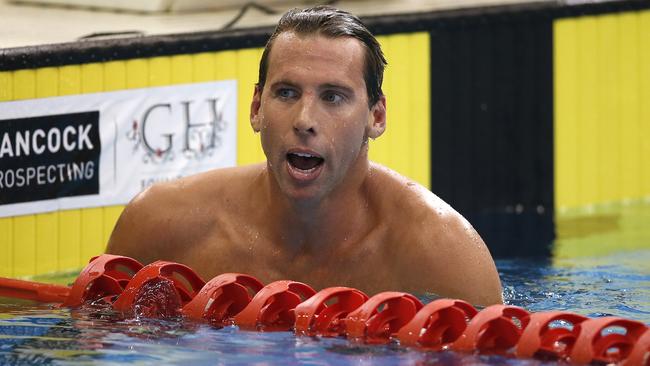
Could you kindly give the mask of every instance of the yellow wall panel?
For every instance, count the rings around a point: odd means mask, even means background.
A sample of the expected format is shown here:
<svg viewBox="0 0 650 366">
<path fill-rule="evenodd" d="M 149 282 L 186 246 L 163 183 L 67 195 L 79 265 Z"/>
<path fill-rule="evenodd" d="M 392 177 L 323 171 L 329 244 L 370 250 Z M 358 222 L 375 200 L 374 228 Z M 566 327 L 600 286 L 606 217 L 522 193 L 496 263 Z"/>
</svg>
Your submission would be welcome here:
<svg viewBox="0 0 650 366">
<path fill-rule="evenodd" d="M 601 147 L 602 156 L 600 181 L 602 188 L 602 202 L 610 202 L 620 198 L 620 134 L 621 126 L 619 106 L 619 77 L 618 72 L 619 68 L 618 41 L 619 40 L 617 15 L 598 16 L 598 59 L 593 62 L 599 62 L 600 78 L 598 89 L 599 95 L 598 104 L 593 107 L 598 108 L 601 123 L 599 127 L 604 138 Z"/>
<path fill-rule="evenodd" d="M 386 92 L 390 92 L 390 96 L 392 105 L 392 109 L 390 113 L 391 119 L 395 125 L 390 136 L 390 158 L 389 167 L 407 176 L 412 176 L 412 172 L 411 161 L 409 152 L 412 142 L 412 133 L 420 133 L 420 131 L 414 131 L 411 125 L 413 120 L 410 105 L 411 95 L 413 91 L 411 87 L 411 80 L 407 77 L 409 74 L 409 62 L 411 55 L 408 35 L 392 35 L 390 45 L 390 53 L 386 55 L 391 61 L 392 66 L 386 76 L 390 79 L 390 88 Z"/>
<path fill-rule="evenodd" d="M 231 50 L 229 51 L 221 51 L 216 53 L 214 66 L 215 70 L 215 80 L 231 80 L 237 78 L 237 51 Z"/>
<path fill-rule="evenodd" d="M 86 93 L 95 93 L 104 91 L 104 66 L 101 64 L 94 63 L 90 64 L 86 64 L 81 66 L 81 92 L 85 94 Z"/>
<path fill-rule="evenodd" d="M 112 61 L 104 64 L 104 77 L 105 81 L 104 85 L 105 91 L 112 91 L 124 89 L 126 88 L 126 61 Z"/>
<path fill-rule="evenodd" d="M 172 84 L 180 84 L 191 83 L 193 78 L 192 63 L 192 55 L 177 55 L 171 57 L 171 76 Z"/>
<path fill-rule="evenodd" d="M 104 212 L 102 208 L 86 208 L 81 211 L 81 229 L 80 254 L 78 266 L 88 261 L 92 257 L 101 254 L 105 247 L 103 231 L 104 222 L 103 217 Z"/>
<path fill-rule="evenodd" d="M 73 270 L 79 266 L 81 247 L 81 210 L 66 210 L 59 212 L 59 246 L 58 250 L 59 264 L 58 270 L 63 271 Z"/>
<path fill-rule="evenodd" d="M 7 277 L 12 277 L 14 269 L 13 258 L 13 240 L 14 218 L 8 217 L 10 218 L 0 218 L 0 276 Z"/>
<path fill-rule="evenodd" d="M 559 20 L 554 25 L 555 145 L 555 186 L 556 207 L 560 210 L 596 205 L 607 205 L 636 201 L 649 195 L 650 168 L 646 156 L 650 156 L 649 138 L 650 112 L 647 101 L 650 96 L 650 58 L 648 54 L 650 34 L 650 11 L 619 13 Z"/>
<path fill-rule="evenodd" d="M 578 94 L 577 85 L 577 75 L 578 71 L 577 58 L 577 28 L 575 20 L 556 20 L 553 31 L 554 57 L 554 129 L 555 141 L 554 146 L 555 206 L 560 211 L 578 205 L 577 158 L 578 153 L 577 140 L 578 130 L 575 122 L 578 117 L 576 102 Z"/>
<path fill-rule="evenodd" d="M 36 74 L 34 70 L 20 70 L 15 72 L 14 71 L 13 86 L 13 100 L 17 100 L 34 98 L 36 94 Z"/>
<path fill-rule="evenodd" d="M 81 67 L 78 65 L 72 65 L 68 66 L 63 66 L 59 68 L 59 95 L 72 95 L 81 93 Z"/>
<path fill-rule="evenodd" d="M 155 57 L 150 59 L 149 60 L 149 80 L 148 84 L 151 86 L 160 86 L 169 85 L 171 82 L 171 57 Z"/>
<path fill-rule="evenodd" d="M 385 165 L 417 181 L 427 187 L 430 187 L 430 112 L 429 105 L 430 101 L 429 86 L 429 37 L 427 33 L 386 35 L 378 38 L 388 62 L 384 77 L 383 90 L 387 99 L 387 131 L 376 140 L 370 142 L 370 158 L 374 161 Z"/>
<path fill-rule="evenodd" d="M 8 101 L 13 99 L 13 78 L 14 72 L 0 72 L 0 101 Z"/>
<path fill-rule="evenodd" d="M 639 118 L 640 151 L 641 169 L 641 193 L 645 198 L 650 198 L 650 165 L 648 162 L 650 155 L 650 102 L 650 69 L 650 31 L 650 11 L 645 11 L 640 13 L 639 26 L 639 35 L 637 39 L 639 50 L 639 86 L 640 94 L 639 99 L 640 103 Z"/>
<path fill-rule="evenodd" d="M 14 226 L 13 239 L 14 239 L 13 260 L 14 269 L 13 274 L 18 277 L 31 275 L 35 273 L 36 269 L 35 261 L 36 257 L 36 237 L 35 232 L 36 222 L 35 215 L 27 215 L 23 216 L 15 217 L 13 222 Z"/>
<path fill-rule="evenodd" d="M 95 93 L 103 91 L 104 76 L 103 65 L 95 63 L 90 64 L 85 64 L 81 66 L 81 85 L 82 93 Z"/>
<path fill-rule="evenodd" d="M 147 87 L 149 82 L 148 67 L 148 63 L 146 59 L 134 59 L 126 61 L 126 82 L 127 88 L 142 88 Z"/>
<path fill-rule="evenodd" d="M 412 54 L 408 61 L 409 65 L 409 77 L 412 91 L 409 101 L 409 108 L 412 114 L 412 130 L 417 132 L 412 135 L 413 142 L 411 146 L 410 158 L 412 163 L 410 177 L 426 187 L 431 188 L 431 155 L 430 140 L 431 118 L 430 105 L 431 101 L 430 96 L 430 41 L 429 33 L 417 33 L 410 36 L 409 45 Z"/>
<path fill-rule="evenodd" d="M 59 241 L 59 212 L 50 212 L 36 215 L 36 225 L 35 229 L 36 241 L 36 246 L 35 259 L 36 263 L 35 274 L 55 273 L 59 268 L 58 258 L 59 250 L 58 239 Z"/>
<path fill-rule="evenodd" d="M 238 118 L 237 137 L 237 165 L 244 165 L 260 162 L 265 160 L 262 150 L 260 146 L 259 136 L 254 133 L 250 125 L 250 106 L 254 90 L 254 86 L 257 82 L 258 78 L 258 67 L 262 49 L 246 49 L 237 51 L 238 97 L 238 110 L 237 114 Z"/>
<path fill-rule="evenodd" d="M 637 13 L 627 13 L 619 17 L 619 47 L 618 51 L 620 56 L 619 69 L 620 91 L 619 95 L 620 105 L 620 147 L 621 159 L 620 163 L 621 183 L 621 199 L 626 200 L 638 199 L 642 197 L 640 190 L 640 172 L 642 163 L 640 154 L 639 125 L 639 87 L 638 83 L 639 69 Z M 645 41 L 650 43 L 650 38 Z"/>
<path fill-rule="evenodd" d="M 215 70 L 215 53 L 201 53 L 192 56 L 193 62 L 193 69 L 192 67 L 193 75 L 193 82 L 203 82 L 210 81 L 214 80 Z"/>
<path fill-rule="evenodd" d="M 36 97 L 39 98 L 53 97 L 58 96 L 59 90 L 59 79 L 58 68 L 54 67 L 47 67 L 47 68 L 36 69 Z"/>
<path fill-rule="evenodd" d="M 397 166 L 399 158 L 395 156 L 394 151 L 397 145 L 401 128 L 398 127 L 400 123 L 397 112 L 401 109 L 397 92 L 399 72 L 400 65 L 395 61 L 393 49 L 397 46 L 394 41 L 394 37 L 386 36 L 383 41 L 382 48 L 386 58 L 389 63 L 385 71 L 383 89 L 387 99 L 387 105 L 391 105 L 387 110 L 387 131 L 375 141 L 374 149 L 384 159 L 378 162 L 389 167 Z"/>
<path fill-rule="evenodd" d="M 578 152 L 578 180 L 579 186 L 577 192 L 578 205 L 584 205 L 600 201 L 599 169 L 600 164 L 599 117 L 596 107 L 597 101 L 598 70 L 597 63 L 598 56 L 596 52 L 597 36 L 597 26 L 596 19 L 592 17 L 585 17 L 577 23 L 578 41 L 578 88 L 582 92 L 578 93 L 576 122 L 579 132 L 577 136 Z"/>
</svg>

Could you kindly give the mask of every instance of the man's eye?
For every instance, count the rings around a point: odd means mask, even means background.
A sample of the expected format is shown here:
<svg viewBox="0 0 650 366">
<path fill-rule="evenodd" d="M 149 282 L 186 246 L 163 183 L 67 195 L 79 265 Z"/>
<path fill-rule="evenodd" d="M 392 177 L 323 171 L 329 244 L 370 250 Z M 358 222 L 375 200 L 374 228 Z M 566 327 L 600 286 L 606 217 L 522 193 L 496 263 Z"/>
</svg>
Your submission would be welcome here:
<svg viewBox="0 0 650 366">
<path fill-rule="evenodd" d="M 323 99 L 327 102 L 333 104 L 337 104 L 341 103 L 344 99 L 344 97 L 338 93 L 333 92 L 329 92 L 324 94 Z"/>
<path fill-rule="evenodd" d="M 285 99 L 295 98 L 297 94 L 295 90 L 284 88 L 277 90 L 276 95 L 279 97 Z"/>
</svg>

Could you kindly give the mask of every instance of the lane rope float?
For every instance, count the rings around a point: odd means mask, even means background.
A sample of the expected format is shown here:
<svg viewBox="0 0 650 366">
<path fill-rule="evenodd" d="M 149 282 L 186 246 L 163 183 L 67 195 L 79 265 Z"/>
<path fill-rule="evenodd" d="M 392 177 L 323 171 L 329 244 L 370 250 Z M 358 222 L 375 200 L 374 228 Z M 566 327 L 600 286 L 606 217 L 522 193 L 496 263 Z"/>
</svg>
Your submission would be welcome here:
<svg viewBox="0 0 650 366">
<path fill-rule="evenodd" d="M 102 302 L 127 316 L 162 318 L 180 316 L 209 323 L 216 326 L 236 325 L 243 329 L 265 331 L 294 331 L 296 335 L 331 337 L 343 336 L 353 341 L 374 344 L 397 342 L 403 346 L 424 351 L 438 351 L 447 350 L 464 353 L 496 354 L 508 357 L 533 358 L 571 362 L 575 364 L 604 363 L 626 366 L 650 366 L 650 327 L 641 322 L 614 316 L 591 318 L 564 311 L 554 311 L 531 313 L 520 307 L 507 305 L 493 305 L 479 311 L 467 302 L 453 299 L 438 299 L 424 305 L 412 294 L 401 292 L 383 292 L 370 297 L 358 289 L 346 287 L 330 287 L 317 292 L 307 284 L 290 280 L 275 281 L 265 286 L 258 280 L 246 274 L 230 273 L 219 275 L 206 283 L 190 267 L 174 262 L 158 261 L 145 266 L 129 257 L 104 254 L 91 259 L 71 287 L 5 278 L 0 278 L 0 296 L 59 304 L 64 307 L 75 307 Z"/>
</svg>

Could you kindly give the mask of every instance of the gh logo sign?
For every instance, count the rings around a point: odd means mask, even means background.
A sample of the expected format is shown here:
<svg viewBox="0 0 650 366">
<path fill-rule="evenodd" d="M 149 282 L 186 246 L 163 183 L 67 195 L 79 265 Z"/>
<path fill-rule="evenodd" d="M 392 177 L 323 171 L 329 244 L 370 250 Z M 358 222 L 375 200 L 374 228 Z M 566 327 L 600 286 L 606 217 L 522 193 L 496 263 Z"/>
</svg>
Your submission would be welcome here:
<svg viewBox="0 0 650 366">
<path fill-rule="evenodd" d="M 209 98 L 203 101 L 204 105 L 195 107 L 192 101 L 182 101 L 178 103 L 160 103 L 154 104 L 144 110 L 141 119 L 141 123 L 134 121 L 131 132 L 126 136 L 135 142 L 134 150 L 141 145 L 146 153 L 145 162 L 163 162 L 173 160 L 177 152 L 181 152 L 187 159 L 200 159 L 211 154 L 222 142 L 222 133 L 226 127 L 222 112 L 219 108 L 219 98 Z M 192 114 L 198 114 L 196 110 L 207 111 L 198 117 Z"/>
</svg>

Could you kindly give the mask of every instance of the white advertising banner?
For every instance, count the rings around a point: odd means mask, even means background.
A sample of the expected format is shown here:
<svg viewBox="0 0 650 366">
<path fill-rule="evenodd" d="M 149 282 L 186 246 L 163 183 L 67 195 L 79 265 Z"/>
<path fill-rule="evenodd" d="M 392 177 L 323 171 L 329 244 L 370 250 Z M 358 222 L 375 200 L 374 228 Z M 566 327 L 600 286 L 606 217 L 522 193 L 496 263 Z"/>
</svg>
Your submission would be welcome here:
<svg viewBox="0 0 650 366">
<path fill-rule="evenodd" d="M 156 182 L 169 180 L 212 169 L 236 165 L 236 135 L 237 89 L 236 80 L 158 87 L 0 103 L 0 217 L 14 216 L 66 209 L 124 204 L 145 188 Z"/>
</svg>

